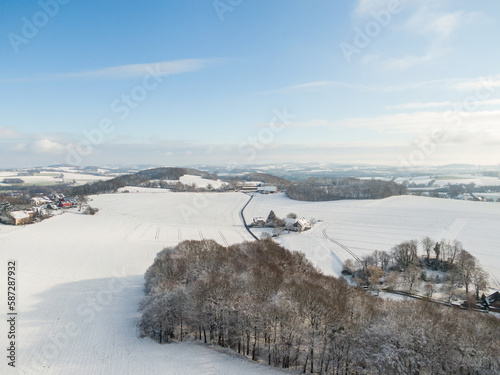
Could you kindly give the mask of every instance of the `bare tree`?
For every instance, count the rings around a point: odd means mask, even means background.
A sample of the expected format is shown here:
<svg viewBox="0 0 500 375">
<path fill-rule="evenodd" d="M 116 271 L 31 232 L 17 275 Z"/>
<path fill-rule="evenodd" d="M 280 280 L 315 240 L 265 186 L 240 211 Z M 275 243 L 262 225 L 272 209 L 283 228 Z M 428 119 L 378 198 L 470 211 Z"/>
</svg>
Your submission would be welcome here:
<svg viewBox="0 0 500 375">
<path fill-rule="evenodd" d="M 435 245 L 435 241 L 430 238 L 428 236 L 422 239 L 422 244 L 427 257 L 427 261 L 431 260 L 430 259 L 430 254 Z"/>
<path fill-rule="evenodd" d="M 463 249 L 463 245 L 460 241 L 456 240 L 454 240 L 450 247 L 449 260 L 450 265 L 453 265 L 455 260 L 458 255 Z"/>
<path fill-rule="evenodd" d="M 421 275 L 421 269 L 413 264 L 412 264 L 407 267 L 403 273 L 403 277 L 407 283 L 409 288 L 409 291 L 412 292 L 413 288 L 418 281 L 420 281 Z"/>
<path fill-rule="evenodd" d="M 477 300 L 479 300 L 479 296 L 480 292 L 487 289 L 488 278 L 488 274 L 482 268 L 479 264 L 476 264 L 476 266 L 472 274 L 472 283 L 474 284 L 475 288 L 475 295 Z"/>
<path fill-rule="evenodd" d="M 407 241 L 395 246 L 392 250 L 393 256 L 397 264 L 404 270 L 412 264 L 418 264 L 418 257 L 417 253 L 418 247 L 418 243 L 415 239 L 411 241 Z"/>
<path fill-rule="evenodd" d="M 462 249 L 458 255 L 457 260 L 458 271 L 460 276 L 460 279 L 463 283 L 465 287 L 466 295 L 470 294 L 469 293 L 469 286 L 473 281 L 473 277 L 477 264 L 477 259 L 468 252 L 466 250 Z"/>
</svg>

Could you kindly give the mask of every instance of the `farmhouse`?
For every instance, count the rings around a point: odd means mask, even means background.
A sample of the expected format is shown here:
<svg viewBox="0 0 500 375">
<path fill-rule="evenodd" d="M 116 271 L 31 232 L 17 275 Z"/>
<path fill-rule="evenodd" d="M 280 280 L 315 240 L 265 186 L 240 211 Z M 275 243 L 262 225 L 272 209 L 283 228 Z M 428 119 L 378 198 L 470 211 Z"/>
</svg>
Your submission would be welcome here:
<svg viewBox="0 0 500 375">
<path fill-rule="evenodd" d="M 293 218 L 285 218 L 285 228 L 288 230 L 300 232 L 307 230 L 311 228 L 311 226 L 308 221 L 304 218 L 297 219 Z"/>
<path fill-rule="evenodd" d="M 69 208 L 73 207 L 74 203 L 73 201 L 67 200 L 64 198 L 62 198 L 59 203 L 59 207 L 64 208 Z"/>
<path fill-rule="evenodd" d="M 489 311 L 500 312 L 500 294 L 497 290 L 496 292 L 487 297 L 486 300 Z"/>
<path fill-rule="evenodd" d="M 253 226 L 258 227 L 264 227 L 266 224 L 266 220 L 262 217 L 257 217 L 253 219 Z"/>
<path fill-rule="evenodd" d="M 45 196 L 41 197 L 35 197 L 31 198 L 31 204 L 35 205 L 36 206 L 45 205 L 53 203 L 50 199 Z"/>
<path fill-rule="evenodd" d="M 261 184 L 261 182 L 257 181 L 245 181 L 241 184 L 238 184 L 237 186 L 238 190 L 240 190 L 246 192 L 255 192 Z"/>
<path fill-rule="evenodd" d="M 18 225 L 30 224 L 34 216 L 34 212 L 32 211 L 12 211 L 8 214 L 12 220 L 13 224 L 17 226 Z"/>
<path fill-rule="evenodd" d="M 262 194 L 268 194 L 277 193 L 278 192 L 278 188 L 275 186 L 261 186 L 257 187 L 257 192 L 261 193 Z"/>
</svg>

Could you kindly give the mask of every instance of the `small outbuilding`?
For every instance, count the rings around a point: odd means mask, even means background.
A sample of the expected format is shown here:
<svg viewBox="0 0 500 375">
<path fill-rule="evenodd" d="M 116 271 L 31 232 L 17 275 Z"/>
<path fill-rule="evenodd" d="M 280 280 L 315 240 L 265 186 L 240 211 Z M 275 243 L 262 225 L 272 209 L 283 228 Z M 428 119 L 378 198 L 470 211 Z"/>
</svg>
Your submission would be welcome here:
<svg viewBox="0 0 500 375">
<path fill-rule="evenodd" d="M 25 211 L 12 211 L 8 213 L 10 214 L 9 215 L 12 220 L 14 225 L 23 225 L 31 223 L 32 220 L 34 216 L 34 212 L 33 215 L 31 212 Z"/>
</svg>

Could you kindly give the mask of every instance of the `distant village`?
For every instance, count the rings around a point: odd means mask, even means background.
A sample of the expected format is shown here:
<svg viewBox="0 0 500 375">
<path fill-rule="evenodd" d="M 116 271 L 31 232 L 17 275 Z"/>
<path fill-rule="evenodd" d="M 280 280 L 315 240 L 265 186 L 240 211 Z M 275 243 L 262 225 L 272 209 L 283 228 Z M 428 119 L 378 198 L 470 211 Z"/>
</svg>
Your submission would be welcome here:
<svg viewBox="0 0 500 375">
<path fill-rule="evenodd" d="M 67 198 L 62 194 L 54 193 L 49 196 L 32 197 L 29 204 L 26 208 L 14 210 L 12 204 L 5 200 L 0 203 L 0 223 L 10 225 L 23 225 L 32 223 L 36 221 L 40 221 L 53 215 L 58 214 L 58 210 L 67 209 L 75 207 L 86 209 L 88 206 L 83 206 L 77 198 Z"/>
</svg>

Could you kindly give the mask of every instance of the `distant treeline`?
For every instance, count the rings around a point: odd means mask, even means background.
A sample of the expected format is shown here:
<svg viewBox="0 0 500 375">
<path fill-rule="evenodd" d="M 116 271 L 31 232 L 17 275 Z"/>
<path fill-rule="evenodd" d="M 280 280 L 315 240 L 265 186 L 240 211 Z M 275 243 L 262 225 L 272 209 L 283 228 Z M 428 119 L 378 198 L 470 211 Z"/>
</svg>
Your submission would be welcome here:
<svg viewBox="0 0 500 375">
<path fill-rule="evenodd" d="M 58 184 L 56 185 L 45 186 L 41 185 L 26 185 L 11 187 L 13 186 L 0 186 L 0 192 L 3 192 L 7 193 L 14 190 L 15 192 L 23 194 L 28 196 L 42 194 L 47 195 L 54 192 L 65 192 L 68 190 L 68 186 L 64 184 Z"/>
<path fill-rule="evenodd" d="M 142 315 L 140 326 L 142 333 L 161 343 L 194 339 L 228 348 L 255 360 L 260 360 L 277 367 L 299 369 L 304 372 L 324 374 L 497 374 L 500 369 L 500 319 L 477 313 L 458 310 L 423 301 L 384 301 L 333 277 L 326 276 L 316 270 L 302 253 L 288 251 L 271 240 L 267 240 L 224 247 L 211 240 L 199 241 L 185 241 L 173 248 L 168 248 L 159 253 L 145 276 L 145 296 L 141 305 Z"/>
<path fill-rule="evenodd" d="M 307 201 L 326 201 L 346 199 L 378 199 L 385 198 L 396 195 L 403 195 L 407 194 L 407 189 L 403 185 L 393 182 L 377 180 L 364 180 L 353 178 L 310 178 L 305 180 L 300 181 L 293 185 L 287 187 L 286 192 L 289 198 L 296 200 Z"/>
<path fill-rule="evenodd" d="M 185 168 L 177 168 L 167 167 L 165 168 L 160 168 L 144 170 L 134 174 L 124 175 L 105 181 L 97 181 L 84 185 L 75 187 L 70 190 L 70 195 L 88 195 L 104 193 L 111 193 L 117 191 L 117 189 L 127 186 L 142 186 L 146 184 L 151 180 L 177 180 L 182 176 L 186 174 L 197 175 L 209 179 L 217 179 L 217 176 L 209 173 L 193 169 Z"/>
<path fill-rule="evenodd" d="M 23 184 L 24 182 L 25 181 L 19 178 L 6 178 L 2 180 L 2 183 L 7 184 Z"/>
</svg>

